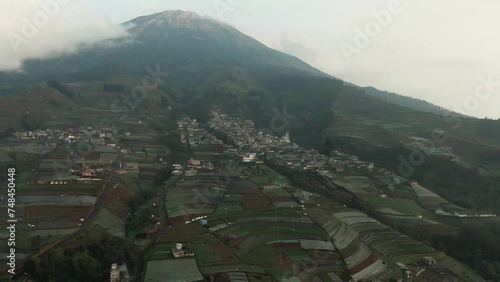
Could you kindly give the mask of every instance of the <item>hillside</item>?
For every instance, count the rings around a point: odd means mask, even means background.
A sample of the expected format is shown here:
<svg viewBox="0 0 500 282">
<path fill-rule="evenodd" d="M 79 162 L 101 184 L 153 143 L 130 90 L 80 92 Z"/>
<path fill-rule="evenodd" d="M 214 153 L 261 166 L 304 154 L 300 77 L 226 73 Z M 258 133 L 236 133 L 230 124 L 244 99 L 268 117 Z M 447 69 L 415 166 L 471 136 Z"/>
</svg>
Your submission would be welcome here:
<svg viewBox="0 0 500 282">
<path fill-rule="evenodd" d="M 282 137 L 289 130 L 292 141 L 305 147 L 319 150 L 329 162 L 340 150 L 353 166 L 353 154 L 366 162 L 375 162 L 379 186 L 372 188 L 378 194 L 370 200 L 377 202 L 386 197 L 384 179 L 392 177 L 406 183 L 414 179 L 434 193 L 434 198 L 443 198 L 454 207 L 500 213 L 500 121 L 475 119 L 447 111 L 427 102 L 369 88 L 362 88 L 327 75 L 292 56 L 273 50 L 227 25 L 189 12 L 169 11 L 134 19 L 123 24 L 130 30 L 128 37 L 87 47 L 77 54 L 46 60 L 25 61 L 24 73 L 0 73 L 0 136 L 5 137 L 14 130 L 29 131 L 41 128 L 64 129 L 88 126 L 117 129 L 120 134 L 133 132 L 136 136 L 124 138 L 125 148 L 138 156 L 148 157 L 147 146 L 175 148 L 171 140 L 180 128 L 176 121 L 185 117 L 196 118 L 201 125 L 206 122 L 212 109 L 217 108 L 233 117 L 252 120 L 259 131 Z M 417 234 L 438 250 L 444 244 L 456 257 L 467 258 L 467 254 L 459 252 L 453 246 L 474 241 L 468 232 L 455 233 L 465 222 L 451 220 L 448 224 L 453 230 L 440 237 L 432 237 L 428 234 Z M 191 148 L 184 143 L 183 160 L 175 163 L 185 163 Z M 489 242 L 474 249 L 487 250 L 498 240 L 484 240 Z M 203 156 L 220 156 L 219 146 L 217 150 L 204 152 Z M 484 257 L 499 262 L 498 253 L 487 253 Z M 486 230 L 481 237 L 494 236 L 499 230 Z M 304 175 L 305 179 L 319 177 L 314 171 Z M 350 179 L 359 179 L 360 175 L 354 170 Z M 424 207 L 415 202 L 413 207 L 417 212 Z M 304 180 L 303 184 L 306 188 L 312 182 Z M 319 192 L 325 188 L 322 184 L 316 187 Z M 430 207 L 425 213 L 435 215 Z M 367 177 L 376 177 L 368 170 Z M 470 262 L 477 270 L 482 267 Z M 31 163 L 24 159 L 25 168 Z M 409 231 L 424 233 L 415 228 Z M 311 156 L 304 153 L 304 161 Z M 7 149 L 11 145 L 4 139 Z"/>
<path fill-rule="evenodd" d="M 450 114 L 454 116 L 463 117 L 467 117 L 467 116 L 455 112 L 451 112 L 447 109 L 428 102 L 424 100 L 419 99 L 401 95 L 399 94 L 386 91 L 382 91 L 377 89 L 373 87 L 364 87 L 365 93 L 370 95 L 387 101 L 392 103 L 418 111 L 427 112 L 439 115 Z"/>
<path fill-rule="evenodd" d="M 427 161 L 407 177 L 416 178 L 452 200 L 481 191 L 470 204 L 498 210 L 495 181 L 500 174 L 499 121 L 470 119 L 453 113 L 443 117 L 443 110 L 422 101 L 414 101 L 370 88 L 366 89 L 346 84 L 319 71 L 296 58 L 271 49 L 231 27 L 211 19 L 207 19 L 190 12 L 168 11 L 135 19 L 123 24 L 129 28 L 129 37 L 116 41 L 108 47 L 94 46 L 78 54 L 50 60 L 25 62 L 25 74 L 0 74 L 0 82 L 7 86 L 30 82 L 41 85 L 26 94 L 0 98 L 12 110 L 2 113 L 3 125 L 19 129 L 54 125 L 54 120 L 59 119 L 69 126 L 83 122 L 98 122 L 97 113 L 105 113 L 114 118 L 119 118 L 122 113 L 133 114 L 148 120 L 157 128 L 166 127 L 168 120 L 152 118 L 169 108 L 170 115 L 189 115 L 203 120 L 212 106 L 222 107 L 228 113 L 254 120 L 258 128 L 280 136 L 288 129 L 297 143 L 323 150 L 332 149 L 325 145 L 325 140 L 330 137 L 336 147 L 384 164 L 397 173 L 401 155 L 406 157 L 418 147 L 428 153 Z M 157 71 L 165 76 L 156 89 L 149 89 L 146 96 L 135 103 L 127 103 L 137 86 L 143 86 L 148 74 Z M 65 83 L 74 96 L 68 97 L 53 89 L 48 93 L 44 89 L 46 80 L 55 80 Z M 30 103 L 30 109 L 23 108 L 21 99 L 30 93 L 42 97 L 39 103 Z M 458 176 L 451 179 L 446 172 L 435 168 L 453 166 Z M 436 131 L 448 134 L 446 140 L 438 144 L 433 140 Z M 27 116 L 28 123 L 19 121 L 20 113 L 28 110 L 33 117 Z M 466 182 L 454 181 L 473 174 Z"/>
</svg>

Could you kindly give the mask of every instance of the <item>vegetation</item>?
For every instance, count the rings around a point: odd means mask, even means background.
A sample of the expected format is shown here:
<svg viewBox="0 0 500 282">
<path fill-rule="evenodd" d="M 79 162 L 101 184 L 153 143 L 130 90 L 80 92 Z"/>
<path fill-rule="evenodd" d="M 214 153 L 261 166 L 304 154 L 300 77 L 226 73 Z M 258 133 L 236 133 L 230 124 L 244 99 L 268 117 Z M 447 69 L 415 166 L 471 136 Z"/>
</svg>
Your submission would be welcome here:
<svg viewBox="0 0 500 282">
<path fill-rule="evenodd" d="M 44 126 L 43 122 L 38 119 L 35 115 L 28 113 L 27 113 L 23 115 L 21 119 L 21 123 L 23 130 L 28 131 L 34 131 L 40 129 L 42 129 Z"/>
<path fill-rule="evenodd" d="M 161 168 L 157 173 L 153 181 L 154 186 L 160 186 L 162 183 L 170 178 L 172 174 L 172 169 L 169 167 L 163 167 L 165 168 Z"/>
<path fill-rule="evenodd" d="M 442 107 L 433 104 L 423 100 L 386 91 L 381 91 L 375 88 L 371 87 L 364 88 L 365 93 L 378 98 L 388 101 L 388 102 L 415 110 L 441 115 L 449 113 L 450 111 Z M 465 116 L 458 113 L 453 112 L 452 115 L 455 116 Z"/>
<path fill-rule="evenodd" d="M 452 112 L 450 117 L 461 117 L 450 123 L 441 117 L 447 111 L 426 102 L 376 90 L 354 87 L 323 74 L 297 59 L 270 49 L 231 29 L 208 24 L 207 30 L 184 29 L 174 25 L 147 25 L 152 16 L 139 19 L 130 34 L 138 39 L 130 44 L 117 44 L 117 49 L 89 49 L 77 54 L 40 62 L 30 61 L 25 65 L 28 75 L 18 74 L 0 76 L 0 83 L 6 85 L 0 95 L 9 94 L 21 84 L 28 82 L 41 82 L 54 76 L 63 81 L 80 82 L 70 87 L 56 80 L 46 81 L 49 87 L 58 91 L 46 92 L 42 89 L 33 89 L 31 94 L 18 99 L 5 96 L 0 98 L 4 107 L 0 121 L 2 128 L 8 128 L 13 117 L 20 121 L 14 127 L 0 133 L 0 137 L 10 136 L 14 130 L 20 128 L 31 131 L 45 127 L 51 117 L 47 113 L 57 108 L 56 115 L 70 127 L 93 118 L 99 122 L 101 118 L 117 121 L 116 108 L 109 111 L 109 105 L 136 81 L 143 81 L 146 65 L 166 74 L 154 95 L 150 95 L 133 108 L 125 103 L 114 104 L 125 119 L 147 120 L 159 133 L 169 132 L 160 141 L 172 149 L 179 147 L 174 117 L 186 115 L 205 121 L 211 108 L 217 106 L 230 114 L 253 120 L 259 130 L 279 136 L 290 130 L 293 141 L 307 147 L 313 147 L 326 154 L 335 149 L 354 155 L 398 173 L 400 156 L 407 157 L 414 151 L 414 137 L 430 139 L 434 129 L 441 128 L 449 133 L 450 139 L 440 146 L 453 148 L 453 154 L 426 154 L 425 162 L 413 169 L 410 177 L 449 201 L 466 208 L 487 210 L 500 214 L 500 134 L 498 121 L 470 119 Z M 56 250 L 26 264 L 30 274 L 39 281 L 99 281 L 106 276 L 110 263 L 119 259 L 122 246 L 116 238 L 105 239 L 105 235 L 74 250 Z M 457 229 L 457 234 L 435 235 L 419 229 L 398 227 L 403 232 L 432 245 L 467 263 L 493 280 L 500 280 L 500 231 L 496 225 L 479 227 L 465 224 Z M 161 168 L 152 181 L 155 189 L 140 191 L 128 204 L 135 214 L 127 219 L 126 227 L 127 235 L 136 238 L 143 236 L 149 212 L 138 208 L 159 195 L 157 190 L 171 175 L 170 168 Z M 330 196 L 316 174 L 299 173 L 273 167 L 276 171 L 286 176 L 295 184 L 326 197 Z M 268 173 L 251 177 L 258 183 L 279 182 L 275 175 Z M 350 205 L 361 203 L 352 201 L 353 196 L 345 191 L 335 191 L 338 200 Z M 377 216 L 377 210 L 362 206 L 368 214 Z M 34 249 L 41 244 L 35 236 L 30 243 Z M 38 97 L 47 101 L 48 108 L 36 102 Z M 126 131 L 132 131 L 136 128 L 129 122 Z M 69 115 L 62 109 L 74 109 Z M 156 113 L 165 114 L 156 121 Z M 128 79 L 115 80 L 122 75 Z M 166 41 L 162 34 L 170 34 Z M 80 109 L 74 105 L 86 105 Z M 96 113 L 106 113 L 98 117 Z"/>
<path fill-rule="evenodd" d="M 72 281 L 70 282 L 104 281 L 109 279 L 109 269 L 112 263 L 123 262 L 126 256 L 126 251 L 123 239 L 112 237 L 104 233 L 100 233 L 93 236 L 88 236 L 85 241 L 86 243 L 75 249 L 60 249 L 50 250 L 41 257 L 29 260 L 25 263 L 25 272 L 38 281 Z"/>
<path fill-rule="evenodd" d="M 64 84 L 56 80 L 51 80 L 47 81 L 47 83 L 48 86 L 57 90 L 68 97 L 69 98 L 74 98 L 75 96 L 75 94 Z"/>
</svg>

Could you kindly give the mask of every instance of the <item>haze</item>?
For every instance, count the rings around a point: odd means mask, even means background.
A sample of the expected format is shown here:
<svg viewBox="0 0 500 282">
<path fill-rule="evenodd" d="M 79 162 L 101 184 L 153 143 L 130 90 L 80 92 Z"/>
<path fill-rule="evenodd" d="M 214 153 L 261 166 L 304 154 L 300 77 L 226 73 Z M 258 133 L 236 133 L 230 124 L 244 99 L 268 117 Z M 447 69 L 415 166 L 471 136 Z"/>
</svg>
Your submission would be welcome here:
<svg viewBox="0 0 500 282">
<path fill-rule="evenodd" d="M 0 5 L 0 32 L 4 35 L 0 39 L 0 70 L 22 71 L 22 63 L 25 59 L 50 57 L 69 52 L 78 52 L 84 42 L 87 46 L 106 38 L 121 37 L 127 32 L 118 24 L 142 15 L 169 10 L 188 10 L 223 21 L 271 47 L 296 56 L 327 73 L 361 86 L 370 86 L 426 100 L 444 107 L 477 117 L 500 118 L 500 112 L 496 107 L 500 102 L 500 62 L 500 40 L 497 35 L 500 18 L 496 15 L 500 8 L 500 2 L 491 0 L 477 2 L 462 0 L 418 1 L 362 0 L 320 0 L 314 1 L 292 0 L 202 0 L 196 1 L 174 0 L 150 0 L 146 1 L 130 0 L 70 0 L 60 1 L 60 11 L 47 22 L 27 44 L 19 44 L 16 49 L 11 42 L 12 33 L 20 34 L 24 23 L 23 18 L 30 20 L 48 0 L 18 1 L 4 1 Z M 368 42 L 356 45 L 354 38 L 359 30 L 365 30 L 375 19 L 375 15 L 386 15 L 384 22 L 368 36 Z M 479 99 L 477 105 L 461 108 L 457 106 L 471 101 L 483 79 L 491 80 L 488 94 Z"/>
</svg>

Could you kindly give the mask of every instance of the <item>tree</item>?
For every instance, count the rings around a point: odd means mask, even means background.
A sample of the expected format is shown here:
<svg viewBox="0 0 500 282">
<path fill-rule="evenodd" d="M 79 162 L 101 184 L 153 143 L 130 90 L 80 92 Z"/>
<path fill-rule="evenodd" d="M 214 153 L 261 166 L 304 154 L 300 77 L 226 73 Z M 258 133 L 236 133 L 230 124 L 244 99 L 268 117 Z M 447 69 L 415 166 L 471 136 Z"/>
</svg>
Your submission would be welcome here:
<svg viewBox="0 0 500 282">
<path fill-rule="evenodd" d="M 102 272 L 99 261 L 95 258 L 89 255 L 88 251 L 80 252 L 76 253 L 74 257 L 71 259 L 72 265 L 75 271 L 74 273 L 74 277 L 79 277 L 80 281 L 84 281 L 80 279 L 85 279 L 85 281 L 99 281 L 100 276 L 102 276 Z"/>
</svg>

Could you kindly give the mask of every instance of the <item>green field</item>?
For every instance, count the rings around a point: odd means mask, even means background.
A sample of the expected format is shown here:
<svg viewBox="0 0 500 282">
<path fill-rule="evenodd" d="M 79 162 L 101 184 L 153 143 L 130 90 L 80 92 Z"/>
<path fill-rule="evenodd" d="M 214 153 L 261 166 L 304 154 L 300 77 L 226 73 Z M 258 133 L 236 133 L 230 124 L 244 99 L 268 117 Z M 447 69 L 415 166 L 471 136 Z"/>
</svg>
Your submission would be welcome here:
<svg viewBox="0 0 500 282">
<path fill-rule="evenodd" d="M 389 208 L 397 212 L 410 216 L 414 216 L 417 214 L 423 215 L 428 213 L 427 211 L 417 204 L 414 200 L 409 199 L 393 198 L 389 197 L 381 198 L 378 194 L 370 193 L 365 196 L 363 196 L 363 200 L 368 201 L 374 208 L 378 209 L 385 208 Z"/>
</svg>

